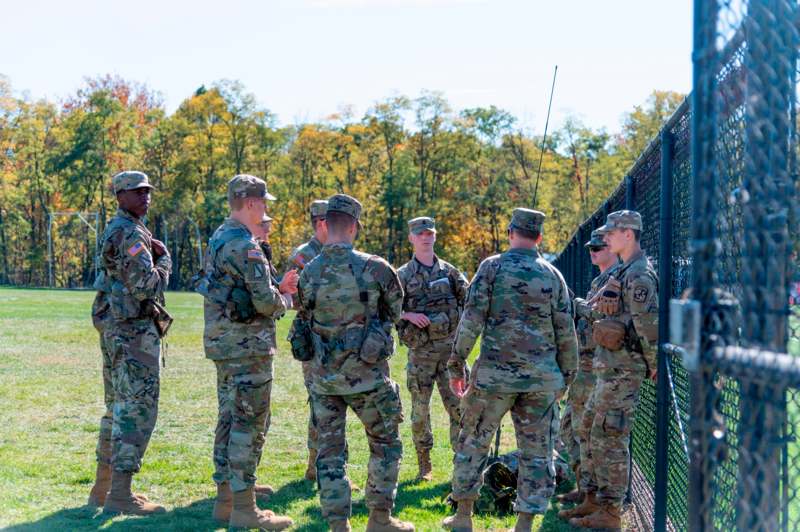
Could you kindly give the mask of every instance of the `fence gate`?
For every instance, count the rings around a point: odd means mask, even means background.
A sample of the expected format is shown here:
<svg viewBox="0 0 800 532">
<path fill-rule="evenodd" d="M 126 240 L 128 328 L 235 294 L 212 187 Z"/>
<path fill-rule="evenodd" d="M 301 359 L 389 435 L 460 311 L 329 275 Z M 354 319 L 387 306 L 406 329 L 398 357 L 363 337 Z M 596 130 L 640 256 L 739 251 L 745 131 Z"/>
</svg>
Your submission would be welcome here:
<svg viewBox="0 0 800 532">
<path fill-rule="evenodd" d="M 797 3 L 784 0 L 694 0 L 694 78 L 691 153 L 692 159 L 691 292 L 671 304 L 670 339 L 682 348 L 684 366 L 689 370 L 691 404 L 689 428 L 689 529 L 695 531 L 730 530 L 757 531 L 800 530 L 800 460 L 797 437 L 800 414 L 800 359 L 798 355 L 798 310 L 789 300 L 797 264 L 796 123 Z"/>
</svg>

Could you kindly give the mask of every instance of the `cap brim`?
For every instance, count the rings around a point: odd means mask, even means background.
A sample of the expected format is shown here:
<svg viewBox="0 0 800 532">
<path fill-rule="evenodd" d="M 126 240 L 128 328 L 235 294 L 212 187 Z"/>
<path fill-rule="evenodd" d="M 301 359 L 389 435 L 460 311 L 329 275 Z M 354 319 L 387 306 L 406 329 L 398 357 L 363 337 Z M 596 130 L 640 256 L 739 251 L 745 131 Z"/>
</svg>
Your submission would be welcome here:
<svg viewBox="0 0 800 532">
<path fill-rule="evenodd" d="M 422 228 L 424 229 L 413 230 L 409 231 L 413 234 L 417 235 L 421 234 L 426 231 L 429 231 L 435 233 L 437 232 L 435 228 Z"/>
<path fill-rule="evenodd" d="M 276 201 L 277 199 L 276 197 L 268 192 L 265 192 L 264 198 L 267 200 L 272 201 Z"/>
<path fill-rule="evenodd" d="M 154 186 L 149 184 L 140 184 L 140 185 L 129 187 L 123 188 L 116 191 L 116 193 L 129 190 L 136 190 L 142 188 L 147 188 L 152 190 L 156 190 Z"/>
</svg>

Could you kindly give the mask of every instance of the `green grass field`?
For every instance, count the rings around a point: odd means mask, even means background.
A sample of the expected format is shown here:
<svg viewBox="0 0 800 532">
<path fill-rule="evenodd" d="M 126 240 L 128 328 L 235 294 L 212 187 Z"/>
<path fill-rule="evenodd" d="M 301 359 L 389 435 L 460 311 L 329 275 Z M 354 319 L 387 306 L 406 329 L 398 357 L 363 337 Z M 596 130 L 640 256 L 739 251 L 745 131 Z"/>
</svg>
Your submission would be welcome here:
<svg viewBox="0 0 800 532">
<path fill-rule="evenodd" d="M 121 517 L 111 519 L 84 506 L 93 479 L 98 422 L 103 410 L 98 338 L 89 318 L 92 292 L 0 288 L 0 493 L 0 526 L 16 531 L 43 530 L 137 530 L 144 529 L 217 530 L 211 516 L 214 492 L 211 455 L 216 413 L 214 364 L 204 358 L 202 344 L 202 299 L 195 294 L 168 293 L 168 305 L 176 320 L 168 340 L 165 369 L 162 374 L 159 418 L 141 473 L 134 478 L 134 489 L 167 506 L 168 514 L 151 518 Z M 327 529 L 321 517 L 315 486 L 301 479 L 305 468 L 307 407 L 300 366 L 291 357 L 285 339 L 290 320 L 287 316 L 278 323 L 279 353 L 276 359 L 272 403 L 272 422 L 258 474 L 260 482 L 272 484 L 278 493 L 264 506 L 295 519 L 295 530 L 314 531 Z M 405 388 L 405 349 L 392 359 L 392 376 L 401 384 L 406 421 L 401 427 L 405 456 L 401 469 L 396 514 L 415 523 L 420 531 L 439 530 L 439 522 L 449 511 L 443 500 L 449 491 L 452 454 L 446 436 L 446 413 L 436 397 L 432 408 L 435 437 L 433 483 L 415 483 L 416 463 L 410 428 L 410 399 Z M 349 474 L 359 486 L 365 483 L 368 452 L 363 430 L 352 412 L 348 418 L 348 439 L 351 452 Z M 514 517 L 480 516 L 475 520 L 479 530 L 503 530 L 513 526 Z M 556 518 L 553 508 L 536 523 L 541 530 L 564 531 L 573 529 Z M 367 513 L 359 492 L 354 494 L 353 530 L 365 529 Z M 513 449 L 513 430 L 507 415 L 503 429 L 502 452 Z"/>
</svg>

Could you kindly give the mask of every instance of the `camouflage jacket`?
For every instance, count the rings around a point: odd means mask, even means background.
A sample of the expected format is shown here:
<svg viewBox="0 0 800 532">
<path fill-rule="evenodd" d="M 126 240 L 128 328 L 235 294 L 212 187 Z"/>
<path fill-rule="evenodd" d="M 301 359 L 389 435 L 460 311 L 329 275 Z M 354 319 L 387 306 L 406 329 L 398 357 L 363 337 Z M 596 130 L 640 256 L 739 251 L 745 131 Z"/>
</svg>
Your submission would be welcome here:
<svg viewBox="0 0 800 532">
<path fill-rule="evenodd" d="M 360 296 L 361 290 L 355 275 L 361 276 L 361 282 L 367 292 L 365 296 L 368 311 L 390 335 L 392 326 L 399 320 L 402 312 L 403 292 L 395 270 L 383 259 L 356 251 L 348 244 L 324 245 L 322 252 L 305 267 L 300 275 L 297 296 L 299 306 L 295 321 L 309 323 L 312 331 L 328 346 L 335 346 L 325 358 L 316 354 L 309 362 L 311 375 L 311 391 L 327 395 L 346 395 L 371 390 L 389 379 L 388 360 L 382 360 L 373 364 L 364 361 L 359 354 L 367 317 L 364 302 Z"/>
<path fill-rule="evenodd" d="M 114 324 L 137 320 L 152 320 L 153 302 L 164 305 L 164 292 L 168 283 L 172 264 L 169 254 L 163 255 L 154 261 L 152 251 L 152 236 L 141 220 L 120 208 L 106 227 L 102 237 L 101 253 L 102 277 L 102 292 L 107 290 L 110 309 Z M 98 304 L 102 307 L 102 300 Z"/>
<path fill-rule="evenodd" d="M 618 361 L 612 353 L 604 349 L 600 350 L 595 363 L 601 370 L 610 368 L 619 369 L 641 370 L 642 365 L 646 364 L 648 370 L 655 370 L 658 346 L 658 280 L 656 272 L 642 251 L 619 266 L 613 276 L 619 280 L 622 286 L 621 302 L 619 314 L 611 317 L 624 323 L 627 330 L 625 345 L 627 351 L 641 354 L 641 358 L 627 357 Z"/>
<path fill-rule="evenodd" d="M 482 333 L 480 354 L 473 368 L 471 382 L 478 389 L 497 392 L 559 391 L 571 382 L 577 370 L 577 342 L 567 287 L 559 271 L 542 257 L 537 250 L 515 249 L 483 260 L 471 283 L 463 316 L 458 327 L 455 343 L 448 365 L 451 376 L 457 378 L 463 376 L 466 361 L 478 337 Z"/>
<path fill-rule="evenodd" d="M 413 349 L 423 349 L 435 345 L 451 346 L 465 302 L 468 284 L 466 277 L 454 266 L 434 256 L 433 268 L 425 268 L 415 257 L 401 267 L 397 271 L 404 293 L 403 311 L 415 312 L 425 314 L 432 323 L 423 329 L 419 329 L 413 324 L 403 319 L 397 325 L 400 340 Z"/>
<path fill-rule="evenodd" d="M 270 275 L 269 263 L 262 249 L 245 225 L 231 218 L 227 218 L 211 237 L 204 260 L 205 288 L 197 290 L 204 294 L 204 344 L 206 357 L 213 360 L 233 359 L 254 356 L 273 356 L 276 350 L 275 320 L 285 314 L 286 304 Z M 234 289 L 247 294 L 254 310 L 254 317 L 246 321 L 237 321 L 231 313 L 230 303 Z"/>
<path fill-rule="evenodd" d="M 295 248 L 290 255 L 287 261 L 285 271 L 296 268 L 303 268 L 315 258 L 322 251 L 323 245 L 316 237 L 312 237 L 312 239 L 305 243 Z"/>
<path fill-rule="evenodd" d="M 592 338 L 592 323 L 597 319 L 601 317 L 600 314 L 593 310 L 587 302 L 595 296 L 600 288 L 604 286 L 609 279 L 619 268 L 622 265 L 618 262 L 602 272 L 591 281 L 590 288 L 585 299 L 577 298 L 573 300 L 576 318 L 576 330 L 581 354 L 589 357 L 593 356 L 596 345 Z"/>
</svg>

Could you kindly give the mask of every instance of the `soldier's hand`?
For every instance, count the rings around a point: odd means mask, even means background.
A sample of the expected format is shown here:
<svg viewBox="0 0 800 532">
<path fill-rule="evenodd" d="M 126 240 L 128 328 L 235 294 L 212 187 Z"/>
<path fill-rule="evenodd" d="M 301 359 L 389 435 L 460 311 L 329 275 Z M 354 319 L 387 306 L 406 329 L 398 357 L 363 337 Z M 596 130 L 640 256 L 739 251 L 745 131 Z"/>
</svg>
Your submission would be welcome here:
<svg viewBox="0 0 800 532">
<path fill-rule="evenodd" d="M 612 316 L 618 313 L 620 308 L 621 290 L 622 286 L 618 280 L 612 278 L 598 291 L 598 295 L 594 303 L 593 308 L 598 311 L 608 316 Z"/>
<path fill-rule="evenodd" d="M 279 284 L 279 291 L 283 294 L 295 294 L 297 291 L 297 286 L 299 278 L 299 275 L 297 271 L 292 269 L 287 272 Z"/>
<path fill-rule="evenodd" d="M 151 245 L 153 254 L 156 259 L 169 254 L 164 243 L 157 239 L 153 238 L 151 241 Z"/>
<path fill-rule="evenodd" d="M 449 385 L 452 392 L 459 398 L 463 397 L 467 390 L 466 378 L 449 378 Z"/>
<path fill-rule="evenodd" d="M 406 320 L 415 325 L 416 327 L 421 328 L 427 327 L 430 323 L 429 319 L 426 315 L 422 313 L 408 312 L 404 312 L 401 316 L 401 318 Z"/>
</svg>

